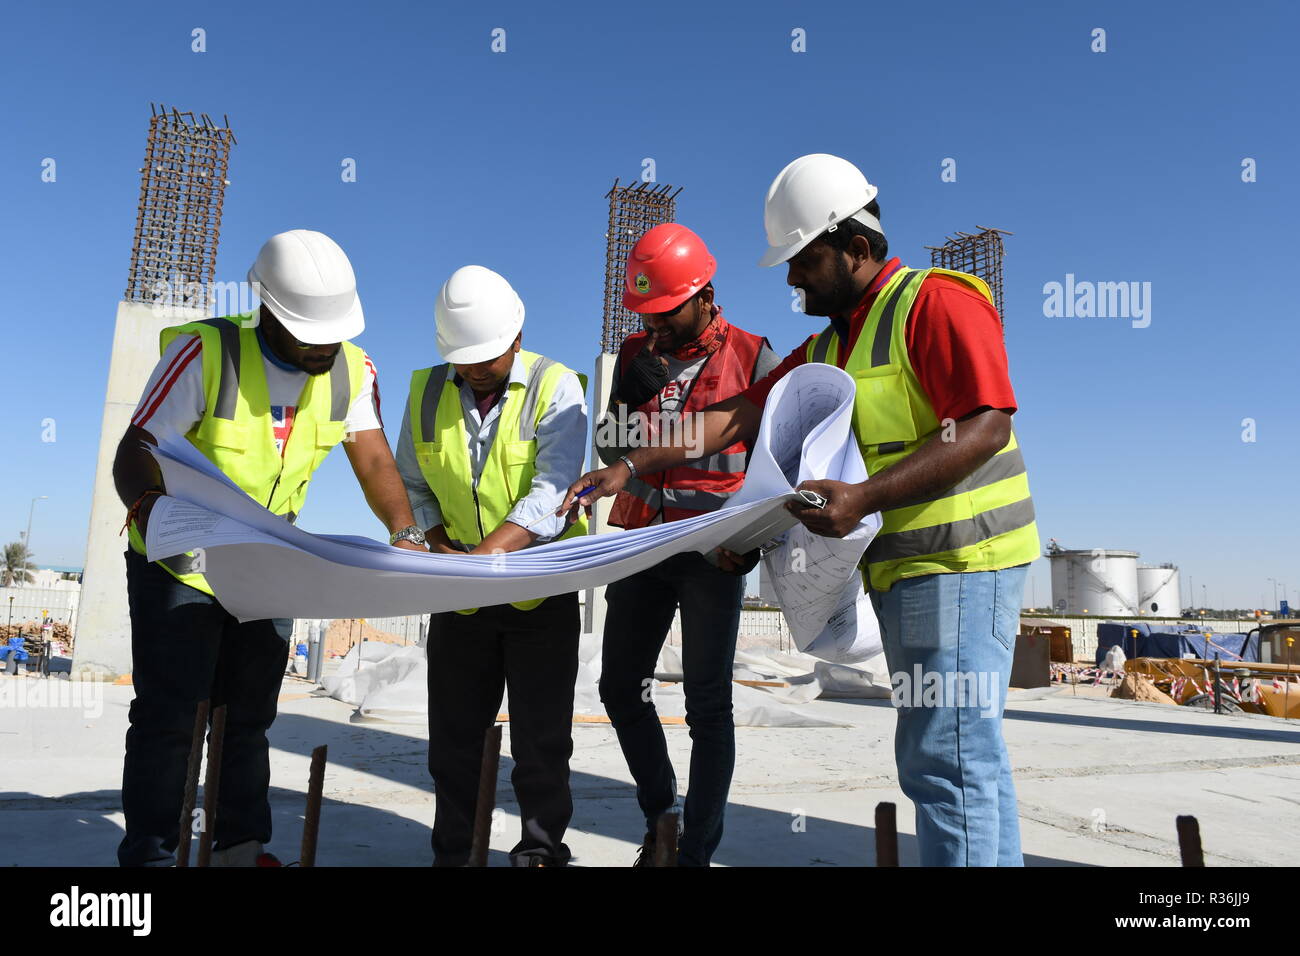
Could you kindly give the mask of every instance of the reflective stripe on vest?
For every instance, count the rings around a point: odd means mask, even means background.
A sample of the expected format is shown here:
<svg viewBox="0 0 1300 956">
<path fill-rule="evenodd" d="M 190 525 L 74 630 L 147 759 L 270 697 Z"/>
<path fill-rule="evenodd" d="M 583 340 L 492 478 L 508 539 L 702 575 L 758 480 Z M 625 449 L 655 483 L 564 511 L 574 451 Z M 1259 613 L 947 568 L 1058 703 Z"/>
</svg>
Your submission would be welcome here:
<svg viewBox="0 0 1300 956">
<path fill-rule="evenodd" d="M 1013 430 L 1007 445 L 965 479 L 939 494 L 883 513 L 883 528 L 869 547 L 865 560 L 869 587 L 886 591 L 896 580 L 932 573 L 995 570 L 1027 563 L 1038 557 L 1039 543 L 1023 457 Z M 845 365 L 856 386 L 854 428 L 870 475 L 896 463 L 933 438 L 942 427 L 916 376 L 906 347 L 906 324 L 925 278 L 933 273 L 950 276 L 976 289 L 991 302 L 987 287 L 979 278 L 943 269 L 914 270 L 902 268 L 888 281 L 875 300 Z M 809 361 L 835 362 L 840 354 L 838 337 L 832 326 L 811 342 L 806 354 Z"/>
<path fill-rule="evenodd" d="M 301 509 L 312 474 L 333 447 L 345 437 L 347 415 L 365 380 L 364 355 L 358 347 L 344 342 L 332 369 L 323 376 L 309 376 L 296 409 L 293 427 L 282 454 L 275 447 L 264 361 L 252 314 L 204 320 L 164 329 L 160 336 L 160 354 L 181 334 L 198 334 L 201 340 L 201 362 L 206 411 L 185 437 L 252 499 L 293 523 Z M 181 581 L 205 593 L 213 594 L 202 574 L 202 554 L 193 551 L 157 562 Z M 133 522 L 129 532 L 130 547 L 144 555 L 145 544 Z"/>
<path fill-rule="evenodd" d="M 476 484 L 468 448 L 469 437 L 453 366 L 446 364 L 416 371 L 412 376 L 408 410 L 416 458 L 427 485 L 437 499 L 449 538 L 474 546 L 504 522 L 517 502 L 526 496 L 535 469 L 537 425 L 544 416 L 563 374 L 573 374 L 564 365 L 522 349 L 518 354 L 527 371 L 525 383 L 508 384 L 494 438 Z M 565 531 L 558 540 L 587 533 L 585 517 Z M 538 606 L 544 599 L 512 603 L 518 609 L 529 610 Z M 475 607 L 460 611 L 471 614 Z"/>
<path fill-rule="evenodd" d="M 543 378 L 547 370 L 560 364 L 543 356 L 539 356 L 529 369 L 524 389 L 523 405 L 520 411 L 519 440 L 530 441 L 535 440 L 537 424 L 541 417 L 538 410 Z M 421 393 L 419 410 L 420 436 L 432 436 L 437 434 L 437 412 L 445 386 L 454 383 L 454 370 L 450 364 L 444 364 L 431 369 Z M 413 432 L 413 441 L 424 441 L 424 437 L 416 438 Z"/>
<path fill-rule="evenodd" d="M 220 336 L 220 372 L 217 377 L 216 395 L 212 415 L 214 419 L 234 420 L 239 396 L 243 355 L 240 343 L 241 329 L 224 317 L 191 323 L 215 328 Z M 330 421 L 345 422 L 353 398 L 349 370 L 346 362 L 341 366 L 337 361 L 328 373 L 330 385 Z M 185 327 L 163 330 L 161 350 L 165 351 L 167 346 Z"/>
<path fill-rule="evenodd" d="M 670 507 L 695 512 L 704 513 L 719 510 L 732 495 L 729 493 L 719 493 L 683 488 L 660 488 L 650 485 L 637 476 L 628 480 L 623 490 L 654 508 L 662 493 L 664 509 Z"/>
<path fill-rule="evenodd" d="M 896 316 L 901 300 L 908 290 L 912 290 L 909 307 L 904 316 L 910 311 L 910 306 L 919 290 L 922 272 L 902 267 L 878 294 L 877 302 L 884 302 L 884 319 L 877 328 L 871 348 L 871 367 L 880 367 L 889 363 Z M 838 364 L 839 352 L 838 336 L 832 323 L 812 343 L 808 357 L 810 361 L 832 364 Z M 871 314 L 859 335 L 858 344 L 866 337 L 866 327 L 871 321 Z"/>
</svg>

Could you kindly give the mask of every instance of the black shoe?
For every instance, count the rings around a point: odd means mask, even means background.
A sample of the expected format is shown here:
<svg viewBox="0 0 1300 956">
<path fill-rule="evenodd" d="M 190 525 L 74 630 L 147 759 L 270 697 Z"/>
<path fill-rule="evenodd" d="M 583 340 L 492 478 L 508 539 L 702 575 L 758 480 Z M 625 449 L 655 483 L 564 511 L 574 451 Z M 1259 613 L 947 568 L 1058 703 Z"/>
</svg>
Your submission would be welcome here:
<svg viewBox="0 0 1300 956">
<path fill-rule="evenodd" d="M 561 843 L 561 852 L 557 854 L 552 854 L 540 849 L 533 849 L 510 854 L 510 867 L 566 867 L 570 865 L 571 855 L 567 846 Z"/>
<path fill-rule="evenodd" d="M 637 858 L 632 867 L 652 867 L 656 866 L 655 860 L 656 850 L 656 842 L 653 834 L 647 834 L 638 850 Z"/>
</svg>

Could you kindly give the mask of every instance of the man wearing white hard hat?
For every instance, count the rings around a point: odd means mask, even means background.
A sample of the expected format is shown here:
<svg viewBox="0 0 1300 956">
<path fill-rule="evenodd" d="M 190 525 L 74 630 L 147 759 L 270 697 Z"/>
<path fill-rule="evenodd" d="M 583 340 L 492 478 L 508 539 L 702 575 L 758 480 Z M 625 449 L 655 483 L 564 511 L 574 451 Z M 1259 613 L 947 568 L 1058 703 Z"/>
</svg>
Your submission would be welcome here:
<svg viewBox="0 0 1300 956">
<path fill-rule="evenodd" d="M 787 264 L 787 284 L 801 290 L 805 313 L 831 319 L 824 331 L 808 339 L 765 378 L 742 393 L 705 410 L 699 454 L 708 455 L 737 440 L 754 440 L 770 388 L 794 367 L 807 362 L 833 363 L 853 376 L 857 390 L 853 426 L 871 479 L 857 485 L 820 479 L 800 485 L 827 498 L 824 508 L 788 507 L 815 534 L 842 538 L 866 516 L 879 511 L 884 524 L 865 555 L 862 570 L 880 625 L 899 710 L 895 749 L 901 787 L 916 805 L 917 839 L 922 865 L 1018 865 L 1022 863 L 1015 795 L 1001 721 L 1027 567 L 1040 551 L 1024 461 L 1010 422 L 1016 407 L 999 318 L 985 282 L 974 276 L 942 269 L 912 270 L 888 254 L 875 188 L 851 162 L 823 153 L 793 160 L 771 183 L 764 208 L 769 248 L 760 265 Z M 638 475 L 676 466 L 686 459 L 684 448 L 657 447 L 630 452 L 631 468 L 621 463 L 581 477 L 565 496 L 595 484 L 586 501 L 621 490 L 633 469 Z M 945 690 L 935 699 L 919 690 L 936 682 Z"/>
<path fill-rule="evenodd" d="M 586 450 L 587 414 L 580 377 L 557 362 L 521 348 L 525 306 L 507 281 L 492 270 L 473 265 L 457 269 L 442 287 L 436 304 L 437 346 L 445 363 L 414 372 L 397 449 L 397 461 L 417 520 L 435 553 L 499 555 L 586 532 L 585 521 L 568 524 L 554 513 L 568 486 L 582 469 Z M 508 689 L 513 784 L 521 816 L 521 838 L 510 853 L 512 866 L 564 866 L 571 857 L 563 838 L 572 814 L 569 775 L 572 712 L 580 625 L 576 592 L 537 600 L 434 614 L 428 635 L 429 769 L 435 785 L 436 809 L 431 841 L 435 866 L 461 866 L 469 859 L 484 740 Z"/>
<path fill-rule="evenodd" d="M 227 709 L 213 865 L 280 865 L 264 848 L 271 837 L 267 730 L 273 721 L 293 622 L 285 618 L 241 623 L 225 611 L 202 574 L 202 557 L 194 554 L 148 563 L 143 540 L 152 506 L 165 490 L 157 463 L 144 447 L 165 434 L 182 435 L 248 495 L 272 512 L 294 522 L 303 505 L 312 475 L 334 446 L 345 441 L 346 455 L 371 507 L 398 547 L 426 551 L 421 530 L 416 526 L 382 426 L 375 368 L 368 356 L 351 342 L 366 326 L 352 268 L 341 248 L 322 233 L 297 229 L 268 239 L 248 274 L 262 301 L 255 312 L 194 322 L 162 331 L 160 358 L 117 451 L 113 472 L 117 490 L 128 511 L 127 581 L 132 628 L 134 701 L 131 706 L 123 779 L 126 832 L 117 855 L 122 866 L 173 864 L 196 706 L 204 699 Z"/>
</svg>

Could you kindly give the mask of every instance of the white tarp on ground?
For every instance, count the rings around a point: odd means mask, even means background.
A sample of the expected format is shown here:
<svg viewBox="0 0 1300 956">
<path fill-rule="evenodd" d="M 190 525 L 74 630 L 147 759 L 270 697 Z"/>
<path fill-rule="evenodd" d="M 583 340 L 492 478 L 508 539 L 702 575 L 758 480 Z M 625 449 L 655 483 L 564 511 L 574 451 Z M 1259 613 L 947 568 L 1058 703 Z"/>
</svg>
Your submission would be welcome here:
<svg viewBox="0 0 1300 956">
<path fill-rule="evenodd" d="M 733 684 L 733 704 L 736 726 L 765 727 L 846 726 L 802 712 L 798 705 L 817 698 L 887 698 L 891 690 L 882 655 L 859 665 L 832 664 L 801 654 L 737 652 L 733 675 L 737 679 L 787 683 L 789 687 L 755 687 Z M 427 720 L 427 667 L 424 648 L 367 642 L 355 645 L 343 659 L 336 673 L 322 679 L 325 694 L 358 707 L 353 720 L 423 725 Z M 602 716 L 605 712 L 599 699 L 600 639 L 587 633 L 580 643 L 574 710 L 577 715 Z M 654 702 L 660 717 L 683 717 L 686 709 L 681 683 L 662 683 L 653 688 Z M 682 680 L 680 649 L 665 645 L 656 665 L 656 677 L 660 683 Z M 509 713 L 508 696 L 498 710 Z"/>
</svg>

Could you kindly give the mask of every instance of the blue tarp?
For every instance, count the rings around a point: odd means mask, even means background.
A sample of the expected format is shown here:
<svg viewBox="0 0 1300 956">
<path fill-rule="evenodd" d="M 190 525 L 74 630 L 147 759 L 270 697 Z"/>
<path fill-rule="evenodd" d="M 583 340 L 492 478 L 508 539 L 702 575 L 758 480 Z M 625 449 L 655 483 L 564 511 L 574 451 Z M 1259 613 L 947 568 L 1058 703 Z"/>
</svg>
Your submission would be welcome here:
<svg viewBox="0 0 1300 956">
<path fill-rule="evenodd" d="M 1132 623 L 1105 622 L 1097 625 L 1098 645 L 1095 661 L 1099 667 L 1111 646 L 1119 644 L 1127 658 L 1142 657 L 1169 658 L 1195 657 L 1212 661 L 1217 653 L 1223 661 L 1256 661 L 1260 659 L 1258 633 L 1248 639 L 1247 635 L 1238 633 L 1216 633 L 1208 629 L 1201 630 L 1189 625 L 1183 631 L 1142 622 Z"/>
</svg>

